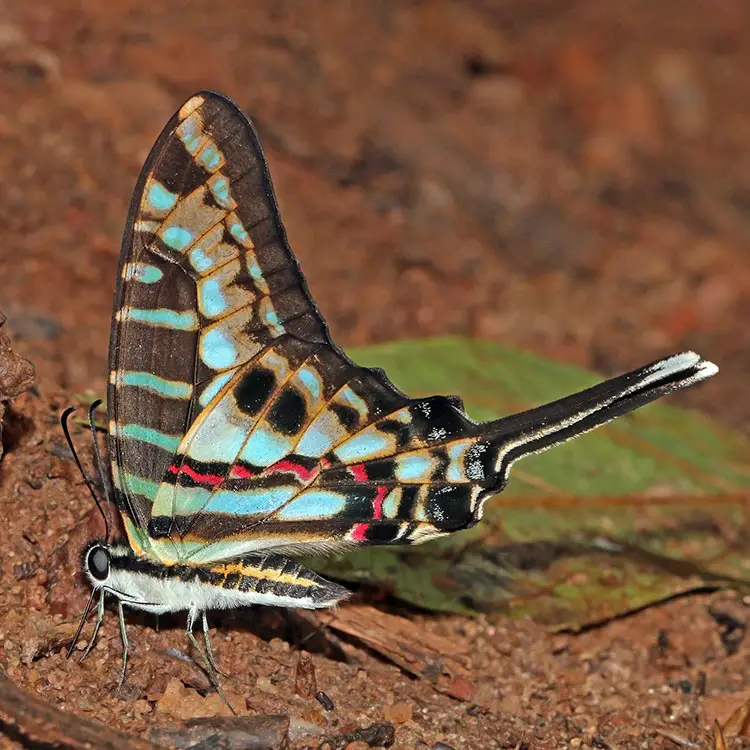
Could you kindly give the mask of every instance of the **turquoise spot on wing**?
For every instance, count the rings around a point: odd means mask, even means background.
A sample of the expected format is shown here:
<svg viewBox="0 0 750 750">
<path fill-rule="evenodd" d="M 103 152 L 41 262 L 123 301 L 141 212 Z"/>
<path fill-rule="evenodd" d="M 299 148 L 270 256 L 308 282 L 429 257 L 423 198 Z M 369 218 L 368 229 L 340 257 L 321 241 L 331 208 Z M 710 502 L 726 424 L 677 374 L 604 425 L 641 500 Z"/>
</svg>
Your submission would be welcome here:
<svg viewBox="0 0 750 750">
<path fill-rule="evenodd" d="M 316 372 L 303 366 L 298 373 L 298 378 L 306 390 L 311 394 L 312 398 L 316 401 L 321 397 L 321 382 Z"/>
<path fill-rule="evenodd" d="M 229 223 L 229 230 L 231 235 L 242 244 L 250 242 L 250 237 L 247 231 L 239 221 L 233 221 Z"/>
<path fill-rule="evenodd" d="M 466 441 L 459 441 L 448 446 L 447 450 L 449 461 L 446 473 L 446 479 L 450 482 L 463 482 L 467 481 L 464 464 L 465 455 L 468 445 Z"/>
<path fill-rule="evenodd" d="M 178 134 L 187 151 L 192 155 L 196 154 L 201 146 L 205 138 L 202 131 L 198 130 L 196 120 L 191 116 L 184 121 L 178 128 Z"/>
<path fill-rule="evenodd" d="M 433 462 L 429 457 L 421 455 L 400 456 L 397 463 L 397 478 L 401 481 L 425 481 L 429 479 L 431 475 L 433 467 Z"/>
<path fill-rule="evenodd" d="M 207 279 L 199 283 L 199 298 L 200 308 L 203 314 L 208 317 L 216 317 L 220 315 L 224 312 L 227 306 L 222 289 L 222 287 L 218 279 Z"/>
<path fill-rule="evenodd" d="M 227 491 L 216 492 L 203 510 L 207 512 L 224 513 L 235 515 L 246 515 L 265 514 L 276 510 L 287 502 L 300 490 L 292 485 L 272 488 L 233 492 Z"/>
<path fill-rule="evenodd" d="M 190 261 L 196 271 L 203 272 L 209 269 L 213 264 L 213 259 L 207 255 L 201 248 L 193 248 L 190 253 Z"/>
<path fill-rule="evenodd" d="M 237 350 L 229 333 L 219 327 L 207 330 L 201 338 L 200 347 L 200 355 L 202 360 L 209 368 L 216 369 L 225 369 L 230 367 L 236 362 L 237 356 Z"/>
<path fill-rule="evenodd" d="M 186 148 L 191 154 L 195 154 L 199 147 L 203 139 L 201 135 L 191 134 L 187 134 L 182 140 Z"/>
<path fill-rule="evenodd" d="M 136 424 L 127 424 L 120 427 L 119 434 L 125 438 L 130 438 L 156 446 L 172 452 L 176 451 L 180 442 L 179 436 L 168 435 L 157 430 Z"/>
<path fill-rule="evenodd" d="M 127 263 L 123 269 L 123 277 L 127 280 L 133 280 L 147 284 L 152 284 L 160 281 L 163 276 L 163 272 L 158 268 L 152 265 L 144 263 Z"/>
<path fill-rule="evenodd" d="M 290 440 L 260 425 L 253 432 L 248 439 L 240 455 L 241 460 L 259 466 L 268 466 L 278 461 L 291 452 L 292 444 Z"/>
<path fill-rule="evenodd" d="M 259 308 L 259 314 L 274 336 L 278 336 L 283 334 L 284 330 L 275 311 L 271 302 L 270 298 L 266 297 L 261 300 Z"/>
<path fill-rule="evenodd" d="M 252 259 L 248 258 L 247 263 L 247 267 L 250 274 L 253 279 L 257 282 L 263 281 L 263 276 L 262 271 L 256 259 L 253 257 Z"/>
<path fill-rule="evenodd" d="M 204 148 L 199 157 L 199 161 L 210 171 L 212 171 L 219 167 L 221 163 L 221 153 L 213 145 L 209 145 Z"/>
<path fill-rule="evenodd" d="M 392 452 L 393 448 L 392 441 L 385 435 L 374 431 L 371 431 L 354 436 L 337 448 L 335 452 L 338 457 L 343 463 L 356 462 L 362 461 L 377 457 L 382 454 Z"/>
<path fill-rule="evenodd" d="M 277 314 L 275 310 L 268 308 L 264 315 L 266 323 L 270 326 L 269 327 L 275 328 L 279 326 L 279 319 Z"/>
<path fill-rule="evenodd" d="M 154 266 L 144 264 L 137 278 L 143 283 L 150 284 L 158 282 L 163 276 L 163 272 L 158 268 Z"/>
<path fill-rule="evenodd" d="M 126 472 L 118 472 L 121 477 L 121 482 L 125 484 L 132 493 L 139 494 L 153 501 L 155 497 L 159 487 L 158 483 L 140 477 Z"/>
<path fill-rule="evenodd" d="M 346 496 L 335 492 L 320 490 L 309 490 L 304 492 L 296 499 L 280 510 L 276 517 L 285 520 L 301 520 L 321 518 L 329 518 L 343 511 L 346 505 Z"/>
<path fill-rule="evenodd" d="M 127 320 L 140 322 L 155 326 L 190 331 L 196 330 L 198 326 L 197 315 L 191 311 L 180 312 L 172 310 L 160 308 L 154 309 L 143 309 L 126 307 L 121 310 L 118 317 L 122 320 Z"/>
<path fill-rule="evenodd" d="M 140 387 L 150 390 L 162 396 L 170 398 L 187 399 L 192 395 L 192 386 L 187 383 L 176 381 L 167 380 L 147 372 L 125 371 L 117 374 L 117 379 L 122 385 Z"/>
<path fill-rule="evenodd" d="M 156 181 L 152 181 L 148 190 L 146 197 L 149 206 L 159 212 L 163 212 L 171 210 L 176 204 L 178 196 L 168 190 L 160 183 Z"/>
<path fill-rule="evenodd" d="M 232 370 L 214 377 L 210 384 L 204 389 L 199 398 L 200 405 L 204 407 L 211 402 L 233 376 L 236 371 Z"/>
<path fill-rule="evenodd" d="M 161 237 L 165 244 L 177 251 L 182 251 L 192 243 L 193 239 L 192 233 L 186 228 L 179 226 L 170 226 L 163 231 Z"/>
<path fill-rule="evenodd" d="M 216 178 L 211 181 L 210 186 L 213 195 L 216 201 L 221 205 L 225 207 L 234 206 L 234 203 L 230 195 L 229 180 L 222 175 L 217 175 Z"/>
</svg>

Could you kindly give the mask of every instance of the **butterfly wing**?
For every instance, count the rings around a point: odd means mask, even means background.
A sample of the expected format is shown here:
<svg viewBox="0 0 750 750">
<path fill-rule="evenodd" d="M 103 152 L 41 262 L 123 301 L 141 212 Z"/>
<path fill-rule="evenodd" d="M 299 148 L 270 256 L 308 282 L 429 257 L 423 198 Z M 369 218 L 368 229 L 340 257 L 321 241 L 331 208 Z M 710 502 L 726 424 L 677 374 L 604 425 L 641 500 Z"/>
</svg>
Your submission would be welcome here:
<svg viewBox="0 0 750 750">
<path fill-rule="evenodd" d="M 662 360 L 559 401 L 504 419 L 478 425 L 467 417 L 458 399 L 438 396 L 412 401 L 396 390 L 381 371 L 358 368 L 333 348 L 282 336 L 240 372 L 192 427 L 175 457 L 174 465 L 158 491 L 150 531 L 160 559 L 198 564 L 268 549 L 289 552 L 330 551 L 353 545 L 413 544 L 469 527 L 481 519 L 483 502 L 506 485 L 511 465 L 520 458 L 566 441 L 671 391 L 711 375 L 716 369 L 691 352 Z M 234 448 L 228 456 L 215 438 L 228 435 Z"/>
<path fill-rule="evenodd" d="M 225 385 L 270 342 L 285 334 L 321 344 L 329 341 L 325 325 L 312 302 L 303 277 L 287 243 L 262 150 L 252 125 L 228 99 L 207 91 L 190 98 L 168 124 L 149 155 L 134 193 L 123 240 L 110 343 L 108 397 L 110 458 L 116 499 L 134 550 L 148 553 L 149 543 L 146 533 L 156 492 L 185 433 Z"/>
<path fill-rule="evenodd" d="M 206 92 L 191 98 L 170 122 L 151 153 L 135 193 L 125 237 L 110 354 L 110 446 L 116 493 L 133 547 L 165 563 L 184 562 L 199 565 L 267 549 L 313 551 L 358 544 L 415 543 L 472 525 L 481 517 L 483 500 L 504 487 L 512 461 L 569 439 L 668 392 L 714 374 L 716 368 L 690 352 L 668 358 L 544 407 L 482 425 L 468 419 L 458 399 L 440 396 L 413 401 L 397 390 L 382 372 L 358 367 L 333 345 L 287 243 L 262 151 L 252 125 L 229 100 Z"/>
</svg>

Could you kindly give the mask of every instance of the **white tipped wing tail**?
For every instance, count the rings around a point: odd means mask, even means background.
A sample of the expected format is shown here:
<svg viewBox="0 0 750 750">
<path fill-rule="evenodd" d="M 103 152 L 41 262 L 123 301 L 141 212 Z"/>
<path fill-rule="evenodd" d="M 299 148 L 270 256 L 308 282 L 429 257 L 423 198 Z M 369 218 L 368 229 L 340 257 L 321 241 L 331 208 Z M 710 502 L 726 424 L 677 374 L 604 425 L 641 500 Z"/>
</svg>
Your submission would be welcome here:
<svg viewBox="0 0 750 750">
<path fill-rule="evenodd" d="M 695 352 L 689 351 L 667 357 L 641 369 L 648 371 L 643 378 L 642 386 L 660 382 L 671 377 L 677 377 L 677 382 L 673 389 L 682 388 L 710 377 L 718 372 L 718 368 L 714 363 L 704 360 Z"/>
<path fill-rule="evenodd" d="M 498 481 L 495 490 L 500 489 L 506 484 L 511 463 L 525 456 L 542 451 L 578 436 L 676 390 L 689 386 L 713 376 L 719 370 L 716 365 L 703 359 L 692 351 L 670 356 L 601 383 L 575 394 L 533 409 L 488 423 L 485 428 L 499 448 L 495 466 Z"/>
</svg>

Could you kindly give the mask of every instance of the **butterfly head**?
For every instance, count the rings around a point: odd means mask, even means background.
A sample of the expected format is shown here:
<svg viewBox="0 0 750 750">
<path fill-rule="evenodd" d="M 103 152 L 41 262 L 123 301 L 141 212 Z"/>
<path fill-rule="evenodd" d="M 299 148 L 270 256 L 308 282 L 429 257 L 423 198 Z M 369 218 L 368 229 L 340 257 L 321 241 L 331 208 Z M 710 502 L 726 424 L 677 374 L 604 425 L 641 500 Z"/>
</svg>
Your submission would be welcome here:
<svg viewBox="0 0 750 750">
<path fill-rule="evenodd" d="M 82 566 L 84 574 L 94 588 L 100 588 L 106 585 L 110 576 L 112 559 L 110 547 L 106 543 L 101 540 L 93 540 L 85 547 L 82 557 Z"/>
<path fill-rule="evenodd" d="M 89 542 L 82 552 L 81 564 L 84 575 L 90 584 L 94 593 L 99 592 L 115 597 L 128 605 L 137 607 L 149 600 L 142 588 L 142 577 L 135 568 L 138 564 L 130 547 L 124 542 L 109 543 L 99 538 Z"/>
<path fill-rule="evenodd" d="M 108 546 L 102 542 L 97 540 L 88 545 L 84 554 L 83 565 L 84 573 L 95 588 L 105 584 L 110 574 L 110 564 L 111 558 Z"/>
</svg>

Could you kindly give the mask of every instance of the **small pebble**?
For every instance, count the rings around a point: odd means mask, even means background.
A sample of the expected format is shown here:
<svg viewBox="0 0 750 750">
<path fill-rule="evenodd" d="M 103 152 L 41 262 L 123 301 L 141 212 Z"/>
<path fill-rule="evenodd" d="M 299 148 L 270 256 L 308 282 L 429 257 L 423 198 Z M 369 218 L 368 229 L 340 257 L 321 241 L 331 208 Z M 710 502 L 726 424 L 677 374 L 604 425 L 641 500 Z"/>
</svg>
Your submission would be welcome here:
<svg viewBox="0 0 750 750">
<path fill-rule="evenodd" d="M 409 703 L 402 702 L 385 706 L 384 711 L 384 718 L 389 721 L 395 724 L 402 724 L 412 719 L 412 705 Z"/>
</svg>

